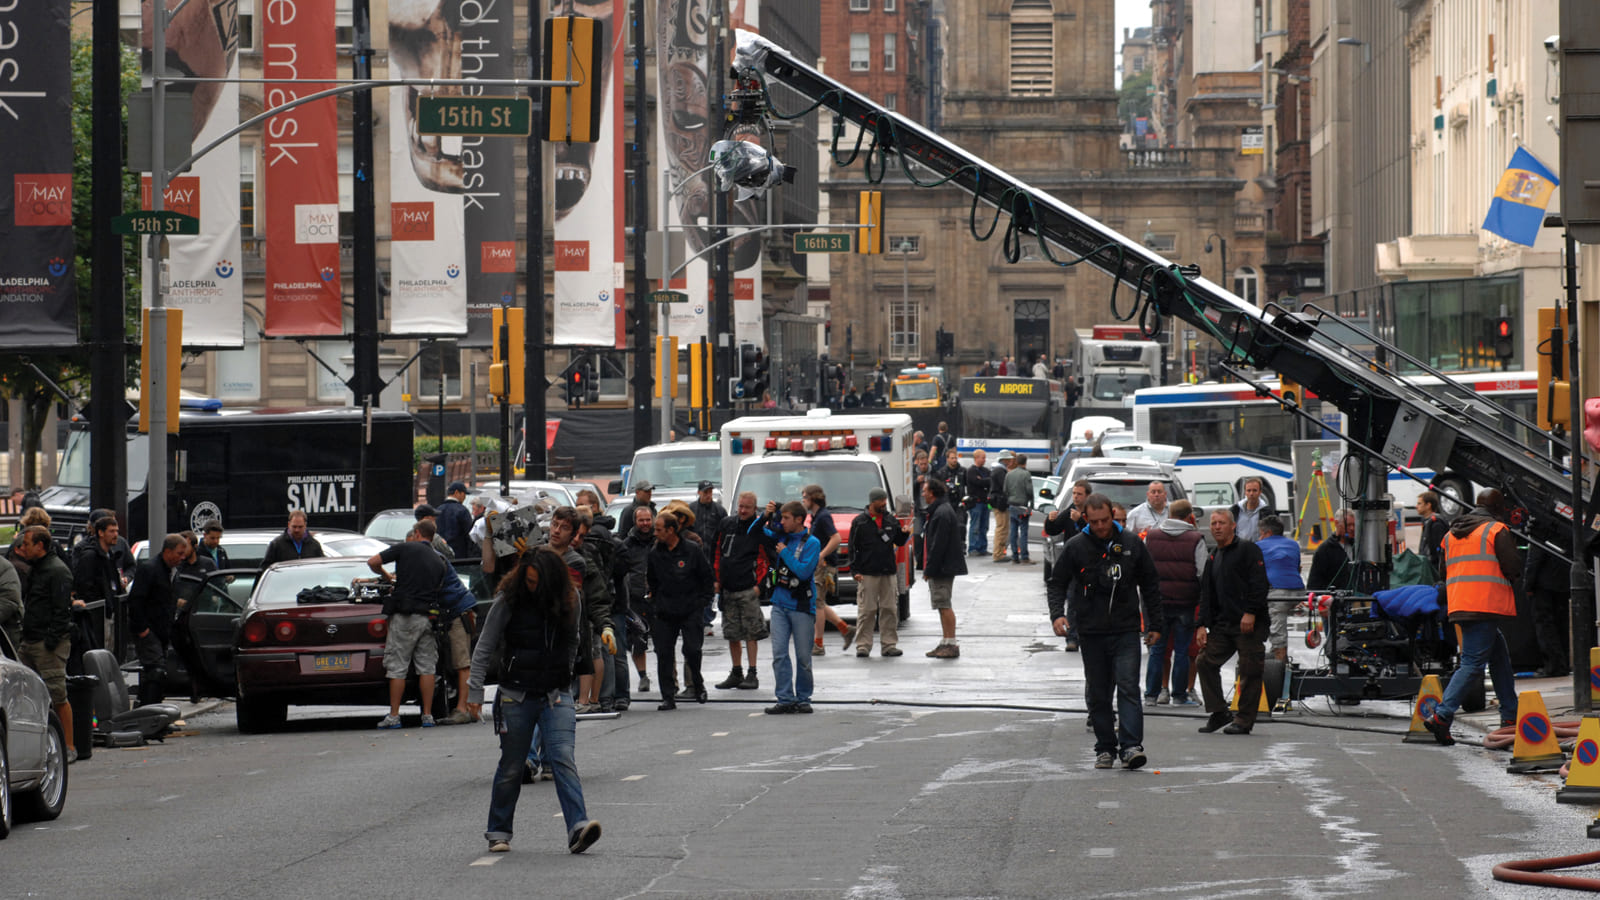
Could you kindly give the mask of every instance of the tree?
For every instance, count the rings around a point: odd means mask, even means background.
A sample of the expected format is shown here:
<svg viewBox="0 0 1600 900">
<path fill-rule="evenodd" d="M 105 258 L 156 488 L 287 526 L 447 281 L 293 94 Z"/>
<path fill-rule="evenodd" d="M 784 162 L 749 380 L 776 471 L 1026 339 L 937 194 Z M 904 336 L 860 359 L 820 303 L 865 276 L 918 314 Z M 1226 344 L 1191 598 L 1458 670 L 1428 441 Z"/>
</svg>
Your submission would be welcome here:
<svg viewBox="0 0 1600 900">
<path fill-rule="evenodd" d="M 1136 118 L 1149 116 L 1152 104 L 1150 96 L 1151 70 L 1147 68 L 1143 71 L 1125 78 L 1119 90 L 1118 117 L 1125 123 L 1130 123 Z"/>
<path fill-rule="evenodd" d="M 61 398 L 33 370 L 34 366 L 79 402 L 88 394 L 88 351 L 75 351 L 0 355 L 0 396 L 23 401 L 22 477 L 13 472 L 14 484 L 36 486 L 39 478 L 34 461 L 50 406 Z M 75 161 L 73 176 L 73 216 L 75 236 L 75 270 L 80 338 L 92 312 L 91 293 L 92 270 L 91 241 L 94 226 L 108 227 L 106 223 L 93 223 L 91 211 L 92 164 L 92 134 L 95 112 L 92 107 L 92 39 L 76 36 L 71 45 L 72 87 L 72 132 Z M 125 334 L 134 335 L 127 326 L 139 320 L 140 292 L 137 240 L 124 240 L 125 291 Z M 140 89 L 140 66 L 137 50 L 122 46 L 122 104 L 116 114 L 124 124 L 127 118 L 126 97 Z M 123 171 L 123 207 L 130 210 L 139 208 L 138 176 Z M 137 367 L 138 354 L 131 354 L 130 367 Z"/>
</svg>

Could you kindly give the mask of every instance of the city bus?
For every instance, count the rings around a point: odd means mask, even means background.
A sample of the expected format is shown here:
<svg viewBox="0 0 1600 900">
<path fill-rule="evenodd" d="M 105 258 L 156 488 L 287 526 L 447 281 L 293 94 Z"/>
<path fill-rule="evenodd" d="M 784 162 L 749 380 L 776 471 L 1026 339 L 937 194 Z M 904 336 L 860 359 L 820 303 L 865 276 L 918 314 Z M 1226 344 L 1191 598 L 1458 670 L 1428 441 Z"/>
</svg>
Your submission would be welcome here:
<svg viewBox="0 0 1600 900">
<path fill-rule="evenodd" d="M 1299 419 L 1270 398 L 1259 397 L 1249 385 L 1231 383 L 1157 387 L 1134 392 L 1134 431 L 1139 441 L 1169 443 L 1185 447 L 1177 468 L 1184 483 L 1229 483 L 1239 493 L 1246 477 L 1259 477 L 1271 505 L 1285 511 L 1293 494 L 1291 452 L 1293 442 L 1302 432 Z M 1450 376 L 1453 381 L 1531 421 L 1535 415 L 1537 380 L 1534 371 L 1464 373 Z M 1450 496 L 1469 504 L 1479 488 L 1459 473 L 1416 469 L 1413 473 L 1439 487 L 1447 516 L 1459 509 Z M 1405 475 L 1392 470 L 1388 474 L 1389 490 L 1399 505 L 1411 507 L 1424 487 Z M 1323 409 L 1324 438 L 1338 438 L 1334 431 L 1344 429 L 1344 415 Z M 1423 388 L 1440 383 L 1434 376 L 1409 376 L 1406 382 Z M 1526 444 L 1533 441 L 1522 425 L 1508 421 L 1507 429 Z M 1276 394 L 1280 383 L 1273 377 L 1263 382 Z"/>
<path fill-rule="evenodd" d="M 1044 379 L 995 377 L 963 379 L 959 391 L 957 445 L 963 464 L 970 463 L 974 450 L 984 449 L 991 467 L 996 463 L 996 454 L 1003 449 L 1026 455 L 1028 471 L 1048 476 L 1053 461 L 1060 451 L 1060 394 L 1051 390 L 1051 382 Z"/>
</svg>

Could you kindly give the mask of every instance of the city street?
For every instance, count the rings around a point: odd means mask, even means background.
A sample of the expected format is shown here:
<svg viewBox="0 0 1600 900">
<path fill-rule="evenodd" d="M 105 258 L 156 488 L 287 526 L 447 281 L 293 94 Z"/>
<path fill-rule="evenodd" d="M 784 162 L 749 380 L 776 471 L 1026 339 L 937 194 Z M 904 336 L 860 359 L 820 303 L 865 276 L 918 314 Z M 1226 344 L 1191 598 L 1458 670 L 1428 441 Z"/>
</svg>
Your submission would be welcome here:
<svg viewBox="0 0 1600 900">
<path fill-rule="evenodd" d="M 955 592 L 963 657 L 954 661 L 928 660 L 938 627 L 919 583 L 898 661 L 840 655 L 835 633 L 817 667 L 816 715 L 770 717 L 771 658 L 762 644 L 761 692 L 713 691 L 713 703 L 661 714 L 646 697 L 620 718 L 580 723 L 577 755 L 590 815 L 603 823 L 603 838 L 584 856 L 569 856 L 551 783 L 525 787 L 511 853 L 488 855 L 482 835 L 497 747 L 488 725 L 376 732 L 380 709 L 293 709 L 286 733 L 240 736 L 228 703 L 192 717 L 184 734 L 142 749 L 107 750 L 73 767 L 66 813 L 56 823 L 24 825 L 0 847 L 0 897 L 78 897 L 89 895 L 196 897 L 370 896 L 549 897 L 725 896 L 738 897 L 1380 896 L 1393 897 L 1533 896 L 1535 891 L 1494 883 L 1489 868 L 1501 860 L 1585 852 L 1592 809 L 1554 804 L 1554 779 L 1505 774 L 1506 755 L 1466 746 L 1402 745 L 1398 704 L 1348 707 L 1336 718 L 1322 702 L 1243 737 L 1196 734 L 1202 713 L 1161 707 L 1145 720 L 1150 763 L 1141 771 L 1096 771 L 1083 717 L 1081 661 L 1048 632 L 1039 566 L 1015 567 L 974 559 Z M 703 669 L 712 682 L 728 670 L 726 643 L 713 639 Z"/>
</svg>

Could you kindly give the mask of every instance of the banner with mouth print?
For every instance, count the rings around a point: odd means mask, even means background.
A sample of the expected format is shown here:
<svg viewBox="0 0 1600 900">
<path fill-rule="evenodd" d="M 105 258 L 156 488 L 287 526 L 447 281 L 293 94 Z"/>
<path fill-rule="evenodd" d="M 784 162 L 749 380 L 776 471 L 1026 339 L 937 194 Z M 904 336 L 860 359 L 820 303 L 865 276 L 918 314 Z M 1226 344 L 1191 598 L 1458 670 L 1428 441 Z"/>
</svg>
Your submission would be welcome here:
<svg viewBox="0 0 1600 900">
<path fill-rule="evenodd" d="M 485 348 L 493 345 L 492 310 L 502 304 L 515 306 L 517 289 L 517 247 L 516 212 L 519 196 L 513 156 L 522 142 L 507 137 L 467 137 L 462 140 L 463 200 L 465 226 L 467 289 L 466 301 L 467 335 L 459 344 L 464 347 Z M 479 0 L 460 4 L 462 43 L 471 50 L 462 54 L 461 78 L 516 78 L 514 62 L 517 33 L 513 23 L 513 5 L 492 0 Z M 517 93 L 508 88 L 466 88 L 468 94 L 496 95 Z"/>
<path fill-rule="evenodd" d="M 164 305 L 184 310 L 183 345 L 190 348 L 235 349 L 243 348 L 243 277 L 239 263 L 241 250 L 240 199 L 240 145 L 236 136 L 211 150 L 182 175 L 169 180 L 162 208 L 194 216 L 200 220 L 199 235 L 169 237 L 169 282 Z M 185 4 L 169 23 L 167 33 L 168 56 L 190 75 L 239 78 L 237 0 L 207 0 Z M 209 83 L 194 91 L 193 150 L 202 148 L 238 125 L 238 84 Z M 143 267 L 143 304 L 150 307 L 154 293 L 153 271 Z M 151 209 L 151 178 L 145 174 L 141 184 L 141 209 Z M 151 47 L 150 4 L 145 3 L 144 47 Z M 149 258 L 148 238 L 143 238 L 141 258 Z M 168 168 L 181 160 L 167 159 Z"/>
<path fill-rule="evenodd" d="M 416 116 L 416 97 L 431 90 L 438 95 L 463 93 L 460 88 L 421 89 L 406 87 L 390 89 L 390 166 L 391 232 L 390 333 L 397 335 L 466 336 L 468 329 L 468 245 L 465 233 L 464 197 L 470 189 L 468 160 L 481 161 L 476 147 L 469 150 L 465 143 L 476 139 L 418 134 Z M 389 5 L 390 75 L 396 78 L 463 78 L 463 16 L 478 17 L 489 3 L 464 4 L 442 0 L 392 0 Z M 483 138 L 485 142 L 509 140 L 505 138 Z"/>
<path fill-rule="evenodd" d="M 0 86 L 0 251 L 0 348 L 33 348 L 69 346 L 77 343 L 76 282 L 74 269 L 72 105 L 68 0 L 38 0 L 23 6 L 14 3 L 0 14 L 0 41 L 6 52 L 0 62 Z"/>
<path fill-rule="evenodd" d="M 265 332 L 270 335 L 339 335 L 344 332 L 340 259 L 337 111 L 334 98 L 326 98 L 278 114 L 265 121 L 263 137 L 266 248 L 265 261 Z M 336 78 L 334 3 L 266 3 L 262 36 L 263 76 L 270 79 L 297 79 L 295 84 L 265 84 L 265 106 L 270 109 L 331 86 L 316 80 Z"/>
<path fill-rule="evenodd" d="M 623 157 L 621 119 L 623 78 L 616 77 L 623 65 L 621 36 L 612 15 L 606 14 L 596 20 L 601 33 L 603 98 L 600 119 L 599 140 L 593 143 L 550 143 L 555 173 L 553 204 L 555 212 L 554 277 L 554 345 L 616 348 L 625 346 L 626 338 L 620 332 L 618 311 L 625 300 L 623 249 L 624 195 L 622 191 Z M 550 15 L 560 15 L 570 4 L 552 2 Z M 588 10 L 600 13 L 597 7 L 610 4 L 592 4 Z"/>
</svg>

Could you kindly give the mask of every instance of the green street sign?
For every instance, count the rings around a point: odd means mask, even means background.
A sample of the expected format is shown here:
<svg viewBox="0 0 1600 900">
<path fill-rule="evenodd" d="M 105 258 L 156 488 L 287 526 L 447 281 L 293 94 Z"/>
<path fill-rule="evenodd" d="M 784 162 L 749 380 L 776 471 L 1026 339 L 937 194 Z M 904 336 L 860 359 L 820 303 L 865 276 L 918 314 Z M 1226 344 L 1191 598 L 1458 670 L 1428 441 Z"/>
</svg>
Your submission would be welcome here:
<svg viewBox="0 0 1600 900">
<path fill-rule="evenodd" d="M 416 116 L 419 134 L 458 136 L 529 136 L 532 126 L 531 97 L 440 96 L 418 98 Z"/>
<path fill-rule="evenodd" d="M 850 233 L 795 233 L 792 250 L 797 253 L 848 253 L 853 248 Z"/>
<path fill-rule="evenodd" d="M 681 303 L 688 302 L 689 296 L 686 292 L 669 290 L 659 290 L 651 293 L 648 300 L 653 303 Z"/>
<path fill-rule="evenodd" d="M 172 211 L 146 211 L 127 213 L 114 217 L 111 221 L 112 233 L 120 235 L 199 235 L 199 220 L 195 217 Z"/>
</svg>

